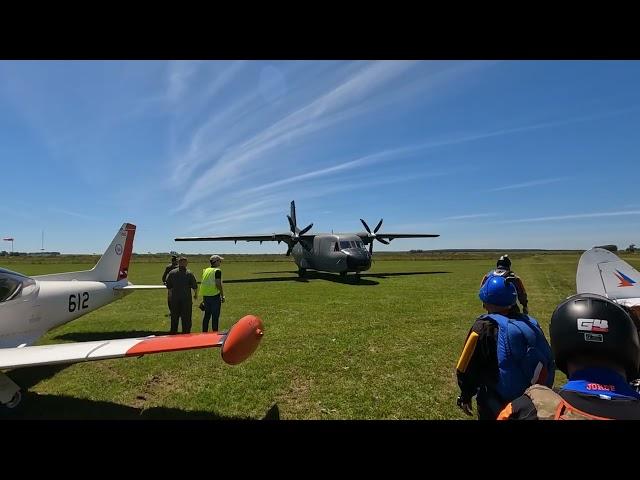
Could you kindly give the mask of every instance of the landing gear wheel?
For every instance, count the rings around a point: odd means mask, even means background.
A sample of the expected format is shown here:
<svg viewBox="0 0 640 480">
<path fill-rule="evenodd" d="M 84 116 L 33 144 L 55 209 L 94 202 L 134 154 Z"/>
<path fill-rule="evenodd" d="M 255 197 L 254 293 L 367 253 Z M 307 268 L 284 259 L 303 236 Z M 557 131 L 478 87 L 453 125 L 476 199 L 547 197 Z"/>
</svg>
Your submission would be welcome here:
<svg viewBox="0 0 640 480">
<path fill-rule="evenodd" d="M 305 276 L 306 273 L 306 269 L 302 268 L 299 268 L 298 272 L 298 276 L 301 278 Z"/>
<path fill-rule="evenodd" d="M 10 401 L 2 405 L 7 409 L 15 409 L 20 403 L 22 399 L 22 395 L 21 391 L 17 391 L 11 399 Z"/>
<path fill-rule="evenodd" d="M 347 274 L 347 272 L 340 272 L 340 276 L 343 278 L 346 278 Z"/>
</svg>

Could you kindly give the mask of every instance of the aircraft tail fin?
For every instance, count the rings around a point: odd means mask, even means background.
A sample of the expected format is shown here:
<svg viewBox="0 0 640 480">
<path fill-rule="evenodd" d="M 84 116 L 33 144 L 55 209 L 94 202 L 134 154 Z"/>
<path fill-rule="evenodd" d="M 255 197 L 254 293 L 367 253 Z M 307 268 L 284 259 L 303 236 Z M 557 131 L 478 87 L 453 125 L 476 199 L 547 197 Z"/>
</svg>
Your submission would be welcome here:
<svg viewBox="0 0 640 480">
<path fill-rule="evenodd" d="M 114 282 L 128 278 L 128 270 L 133 248 L 133 241 L 135 234 L 136 226 L 129 223 L 124 223 L 117 233 L 107 249 L 94 267 L 90 270 L 41 275 L 32 277 L 40 281 L 91 281 Z"/>
<path fill-rule="evenodd" d="M 94 280 L 99 281 L 118 281 L 127 278 L 129 265 L 131 258 L 136 227 L 135 225 L 125 222 L 116 234 L 111 243 L 97 263 L 91 271 Z"/>
<path fill-rule="evenodd" d="M 612 299 L 621 299 L 640 298 L 640 272 L 611 252 L 602 248 L 595 247 L 583 253 L 579 261 L 576 278 L 577 293 L 596 293 Z"/>
</svg>

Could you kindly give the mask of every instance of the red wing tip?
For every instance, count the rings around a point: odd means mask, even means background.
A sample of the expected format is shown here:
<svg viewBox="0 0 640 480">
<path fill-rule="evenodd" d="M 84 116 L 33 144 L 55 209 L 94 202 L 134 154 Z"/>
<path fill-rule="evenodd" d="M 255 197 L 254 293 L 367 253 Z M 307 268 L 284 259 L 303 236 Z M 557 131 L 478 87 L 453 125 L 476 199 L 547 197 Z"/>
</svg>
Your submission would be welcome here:
<svg viewBox="0 0 640 480">
<path fill-rule="evenodd" d="M 216 331 L 211 333 L 172 335 L 148 338 L 135 345 L 126 352 L 125 356 L 136 356 L 145 354 L 156 353 L 212 347 L 220 346 L 223 336 Z"/>
<path fill-rule="evenodd" d="M 229 364 L 233 365 L 238 364 L 250 357 L 257 348 L 264 334 L 264 326 L 262 321 L 259 317 L 252 315 L 246 315 L 233 325 L 224 341 L 221 354 L 224 361 Z"/>
</svg>

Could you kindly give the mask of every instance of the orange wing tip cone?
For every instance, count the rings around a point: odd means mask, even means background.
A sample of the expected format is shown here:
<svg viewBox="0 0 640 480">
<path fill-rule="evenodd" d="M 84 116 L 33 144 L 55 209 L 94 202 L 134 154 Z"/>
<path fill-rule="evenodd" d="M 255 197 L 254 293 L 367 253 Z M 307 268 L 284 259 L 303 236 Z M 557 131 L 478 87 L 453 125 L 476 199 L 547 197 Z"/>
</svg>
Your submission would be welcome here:
<svg viewBox="0 0 640 480">
<path fill-rule="evenodd" d="M 264 326 L 262 321 L 259 317 L 252 315 L 246 315 L 233 325 L 223 342 L 221 354 L 224 361 L 229 364 L 233 365 L 238 364 L 250 357 L 257 348 L 264 333 Z"/>
</svg>

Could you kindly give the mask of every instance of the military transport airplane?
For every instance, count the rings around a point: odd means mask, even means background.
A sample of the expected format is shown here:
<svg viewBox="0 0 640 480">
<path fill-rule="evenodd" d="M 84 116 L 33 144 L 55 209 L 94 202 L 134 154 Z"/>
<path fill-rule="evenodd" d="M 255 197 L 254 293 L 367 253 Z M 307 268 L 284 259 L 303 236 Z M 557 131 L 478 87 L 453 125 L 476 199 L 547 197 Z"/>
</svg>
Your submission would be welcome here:
<svg viewBox="0 0 640 480">
<path fill-rule="evenodd" d="M 357 233 L 330 234 L 326 233 L 312 234 L 306 233 L 312 228 L 313 222 L 300 231 L 297 225 L 295 202 L 291 201 L 291 213 L 287 216 L 290 228 L 290 232 L 267 235 L 214 236 L 200 237 L 177 237 L 174 241 L 233 241 L 237 243 L 238 240 L 263 242 L 270 241 L 284 242 L 288 245 L 287 256 L 293 253 L 294 260 L 298 267 L 298 276 L 304 276 L 307 269 L 328 272 L 339 273 L 344 276 L 349 272 L 359 273 L 368 270 L 371 266 L 374 239 L 386 245 L 396 238 L 406 238 L 439 237 L 439 234 L 411 234 L 393 233 L 383 234 L 378 232 L 382 224 L 382 218 L 372 232 L 364 220 L 360 219 L 366 231 Z M 369 245 L 368 252 L 364 245 Z"/>
<path fill-rule="evenodd" d="M 256 350 L 264 329 L 261 318 L 251 315 L 244 316 L 226 332 L 144 337 L 35 346 L 29 346 L 51 329 L 76 319 L 123 297 L 137 289 L 166 289 L 163 285 L 133 285 L 127 280 L 136 226 L 128 223 L 124 223 L 107 249 L 92 270 L 44 275 L 29 277 L 15 272 L 0 268 L 0 370 L 51 364 L 70 364 L 79 362 L 127 357 L 199 348 L 220 347 L 223 360 L 230 364 L 237 364 L 249 357 Z M 21 400 L 20 388 L 5 373 L 0 373 L 0 404 L 8 408 L 15 408 Z"/>
<path fill-rule="evenodd" d="M 579 261 L 576 277 L 577 293 L 593 293 L 605 296 L 626 308 L 636 315 L 640 320 L 640 280 L 640 272 L 611 252 L 603 248 L 595 247 L 583 253 Z"/>
</svg>

